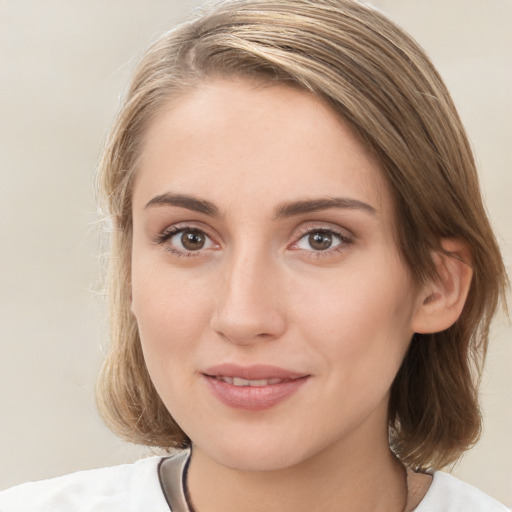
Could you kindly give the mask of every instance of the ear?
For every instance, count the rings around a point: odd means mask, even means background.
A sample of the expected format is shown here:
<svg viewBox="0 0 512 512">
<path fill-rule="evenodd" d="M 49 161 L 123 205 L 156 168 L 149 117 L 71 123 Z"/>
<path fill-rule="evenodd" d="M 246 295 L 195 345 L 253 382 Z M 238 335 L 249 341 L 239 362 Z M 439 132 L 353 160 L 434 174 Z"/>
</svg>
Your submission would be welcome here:
<svg viewBox="0 0 512 512">
<path fill-rule="evenodd" d="M 415 333 L 435 333 L 447 329 L 456 322 L 462 312 L 469 290 L 473 273 L 471 266 L 471 254 L 469 248 L 463 241 L 455 239 L 443 239 L 441 245 L 443 250 L 436 252 L 432 255 L 438 275 L 430 282 L 425 285 L 418 296 L 418 304 L 414 313 L 412 327 Z"/>
</svg>

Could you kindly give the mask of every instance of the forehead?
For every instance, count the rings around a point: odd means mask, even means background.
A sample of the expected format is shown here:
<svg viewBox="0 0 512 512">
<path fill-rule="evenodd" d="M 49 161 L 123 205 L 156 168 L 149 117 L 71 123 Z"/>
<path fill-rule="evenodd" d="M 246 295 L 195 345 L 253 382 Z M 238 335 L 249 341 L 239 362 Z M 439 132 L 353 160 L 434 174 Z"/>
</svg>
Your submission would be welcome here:
<svg viewBox="0 0 512 512">
<path fill-rule="evenodd" d="M 244 196 L 248 207 L 253 203 L 261 209 L 267 204 L 309 197 L 342 195 L 369 202 L 378 210 L 390 210 L 391 202 L 390 194 L 377 161 L 354 135 L 348 125 L 325 103 L 310 93 L 283 85 L 264 86 L 244 81 L 218 80 L 201 86 L 184 96 L 167 104 L 150 123 L 143 144 L 134 193 L 134 203 L 146 201 L 161 193 L 193 193 L 221 203 Z"/>
</svg>

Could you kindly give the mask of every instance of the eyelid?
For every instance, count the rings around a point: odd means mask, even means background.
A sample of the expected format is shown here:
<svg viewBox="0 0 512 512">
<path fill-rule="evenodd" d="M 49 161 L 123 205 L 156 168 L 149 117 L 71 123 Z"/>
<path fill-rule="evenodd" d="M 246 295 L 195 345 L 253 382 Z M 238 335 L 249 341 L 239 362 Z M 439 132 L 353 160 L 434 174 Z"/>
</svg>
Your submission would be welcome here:
<svg viewBox="0 0 512 512">
<path fill-rule="evenodd" d="M 318 257 L 331 255 L 334 253 L 344 250 L 354 243 L 356 237 L 348 229 L 329 222 L 315 221 L 311 221 L 302 224 L 295 228 L 294 232 L 291 236 L 292 241 L 287 244 L 287 248 L 296 251 L 304 253 L 310 253 L 310 257 Z M 221 238 L 218 234 L 212 234 L 212 230 L 201 222 L 193 221 L 181 221 L 169 225 L 157 233 L 153 238 L 153 243 L 156 245 L 168 246 L 164 248 L 170 252 L 182 256 L 199 256 L 208 251 L 217 250 L 223 246 Z M 204 234 L 214 246 L 193 250 L 188 250 L 173 246 L 168 242 L 174 236 L 187 230 L 194 231 L 198 231 Z M 297 246 L 304 237 L 315 232 L 319 232 L 330 233 L 340 241 L 337 244 L 324 250 L 302 248 Z"/>
<path fill-rule="evenodd" d="M 305 235 L 315 231 L 319 231 L 330 232 L 344 239 L 348 239 L 355 240 L 355 235 L 348 229 L 332 223 L 326 222 L 320 222 L 313 221 L 301 224 L 296 230 L 297 234 L 292 237 L 297 241 Z"/>
<path fill-rule="evenodd" d="M 220 239 L 219 235 L 214 232 L 209 226 L 201 222 L 195 221 L 188 221 L 179 221 L 167 224 L 166 226 L 158 230 L 156 234 L 153 237 L 155 241 L 160 239 L 167 235 L 176 233 L 181 231 L 188 230 L 196 230 L 205 233 L 209 238 L 217 240 Z"/>
<path fill-rule="evenodd" d="M 288 247 L 293 250 L 308 254 L 308 256 L 317 258 L 318 257 L 333 255 L 346 249 L 355 242 L 355 235 L 345 228 L 330 223 L 314 222 L 303 224 L 296 229 L 297 233 L 293 236 L 293 240 Z M 330 233 L 340 240 L 340 243 L 334 246 L 324 250 L 306 249 L 299 248 L 298 245 L 304 237 L 316 232 Z"/>
<path fill-rule="evenodd" d="M 161 245 L 168 251 L 176 255 L 185 257 L 198 256 L 207 251 L 214 250 L 220 246 L 220 244 L 217 240 L 218 237 L 211 234 L 211 230 L 206 227 L 203 227 L 202 223 L 192 222 L 178 222 L 168 226 L 156 234 L 153 239 L 154 245 Z M 202 248 L 194 251 L 183 248 L 175 247 L 170 245 L 169 241 L 175 236 L 186 231 L 197 231 L 201 233 L 213 243 L 214 247 Z"/>
</svg>

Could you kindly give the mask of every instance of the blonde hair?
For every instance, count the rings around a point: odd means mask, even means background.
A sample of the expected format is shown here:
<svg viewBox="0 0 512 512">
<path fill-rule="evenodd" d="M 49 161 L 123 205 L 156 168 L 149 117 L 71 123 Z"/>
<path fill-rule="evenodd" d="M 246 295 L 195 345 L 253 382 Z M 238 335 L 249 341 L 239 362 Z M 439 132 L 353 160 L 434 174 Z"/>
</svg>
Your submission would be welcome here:
<svg viewBox="0 0 512 512">
<path fill-rule="evenodd" d="M 110 272 L 111 347 L 98 382 L 98 403 L 107 423 L 119 436 L 134 442 L 166 448 L 186 446 L 190 442 L 164 406 L 152 384 L 144 362 L 136 322 L 130 310 L 130 256 L 132 229 L 131 194 L 141 143 L 147 127 L 156 112 L 202 82 L 220 77 L 256 79 L 271 83 L 285 83 L 311 92 L 326 101 L 352 128 L 363 143 L 377 156 L 394 196 L 398 220 L 397 243 L 415 281 L 422 284 L 436 276 L 431 251 L 441 251 L 440 241 L 445 237 L 464 240 L 472 252 L 473 280 L 461 318 L 444 333 L 416 334 L 392 386 L 389 408 L 390 441 L 393 449 L 404 462 L 417 467 L 441 467 L 453 461 L 479 438 L 481 420 L 477 395 L 478 375 L 486 352 L 490 322 L 504 293 L 507 280 L 500 252 L 483 207 L 473 156 L 463 127 L 445 85 L 424 52 L 409 36 L 378 12 L 349 0 L 235 0 L 222 2 L 199 12 L 194 18 L 165 34 L 148 49 L 138 68 L 103 155 L 98 176 L 100 198 L 112 221 Z"/>
</svg>

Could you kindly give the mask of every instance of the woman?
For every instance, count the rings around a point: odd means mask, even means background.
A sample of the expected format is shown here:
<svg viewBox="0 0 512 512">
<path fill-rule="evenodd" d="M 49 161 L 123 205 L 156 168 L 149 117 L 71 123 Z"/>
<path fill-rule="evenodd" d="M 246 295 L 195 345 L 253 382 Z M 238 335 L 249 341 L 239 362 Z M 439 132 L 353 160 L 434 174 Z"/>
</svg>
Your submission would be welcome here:
<svg viewBox="0 0 512 512">
<path fill-rule="evenodd" d="M 137 443 L 180 450 L 176 455 L 24 485 L 0 494 L 0 510 L 132 510 L 214 512 L 276 510 L 461 511 L 508 510 L 492 498 L 440 471 L 479 439 L 480 418 L 473 370 L 481 367 L 487 344 L 489 324 L 505 288 L 506 277 L 500 253 L 483 208 L 471 150 L 446 88 L 423 52 L 408 36 L 377 12 L 347 0 L 225 1 L 163 36 L 150 48 L 140 65 L 112 133 L 98 173 L 100 196 L 113 224 L 111 270 L 112 346 L 99 383 L 99 402 L 108 424 L 121 436 Z"/>
</svg>

